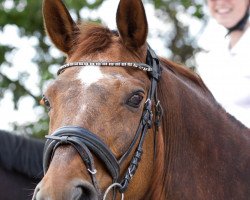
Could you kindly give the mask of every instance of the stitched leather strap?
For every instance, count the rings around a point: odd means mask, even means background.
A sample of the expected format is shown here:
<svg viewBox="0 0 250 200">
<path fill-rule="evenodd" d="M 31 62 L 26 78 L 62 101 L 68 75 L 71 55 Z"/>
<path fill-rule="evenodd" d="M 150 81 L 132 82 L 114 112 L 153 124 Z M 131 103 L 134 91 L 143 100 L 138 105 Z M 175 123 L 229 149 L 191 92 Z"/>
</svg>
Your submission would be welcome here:
<svg viewBox="0 0 250 200">
<path fill-rule="evenodd" d="M 58 145 L 65 144 L 73 144 L 77 145 L 77 152 L 86 152 L 86 150 L 80 146 L 87 146 L 87 148 L 102 160 L 113 179 L 116 180 L 118 179 L 120 172 L 120 168 L 118 163 L 114 155 L 100 138 L 96 135 L 86 129 L 76 126 L 68 126 L 57 129 L 53 134 L 46 137 L 48 138 L 45 145 L 44 152 L 44 172 L 46 172 L 48 168 L 54 152 Z M 82 159 L 87 158 L 80 154 L 82 158 Z M 89 169 L 92 170 L 94 169 Z"/>
</svg>

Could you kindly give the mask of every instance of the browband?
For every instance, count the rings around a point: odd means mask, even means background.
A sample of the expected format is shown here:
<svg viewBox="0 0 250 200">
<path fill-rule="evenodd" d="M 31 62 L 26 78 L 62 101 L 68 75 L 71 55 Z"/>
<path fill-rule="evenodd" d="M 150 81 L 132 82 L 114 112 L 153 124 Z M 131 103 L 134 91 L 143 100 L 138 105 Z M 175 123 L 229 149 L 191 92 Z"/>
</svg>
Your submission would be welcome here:
<svg viewBox="0 0 250 200">
<path fill-rule="evenodd" d="M 94 62 L 90 62 L 81 61 L 77 62 L 74 62 L 65 64 L 60 67 L 57 73 L 57 75 L 59 75 L 66 69 L 71 67 L 84 66 L 100 66 L 117 67 L 132 67 L 140 69 L 144 71 L 152 71 L 152 67 L 144 63 L 140 63 L 126 62 L 99 62 L 101 61 Z"/>
</svg>

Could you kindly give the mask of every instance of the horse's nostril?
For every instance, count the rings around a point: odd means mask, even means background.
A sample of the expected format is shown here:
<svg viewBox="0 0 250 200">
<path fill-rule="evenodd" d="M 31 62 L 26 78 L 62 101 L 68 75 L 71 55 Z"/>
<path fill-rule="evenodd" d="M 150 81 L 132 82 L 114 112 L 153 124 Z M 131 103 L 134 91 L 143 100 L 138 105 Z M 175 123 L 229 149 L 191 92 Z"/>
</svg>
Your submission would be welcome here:
<svg viewBox="0 0 250 200">
<path fill-rule="evenodd" d="M 90 183 L 82 181 L 73 181 L 73 185 L 72 183 L 67 184 L 65 188 L 61 190 L 60 191 L 61 187 L 57 188 L 54 188 L 56 192 L 53 194 L 51 194 L 47 187 L 43 187 L 40 183 L 36 188 L 34 192 L 34 196 L 33 196 L 32 200 L 50 200 L 54 199 L 67 200 L 98 200 L 98 193 L 97 193 L 95 188 Z"/>
<path fill-rule="evenodd" d="M 32 199 L 33 200 L 42 200 L 43 198 L 40 191 L 40 184 L 38 184 L 34 191 L 34 193 Z"/>
<path fill-rule="evenodd" d="M 82 184 L 75 187 L 72 194 L 72 200 L 98 200 L 98 196 L 96 191 L 94 187 L 91 185 L 87 183 L 86 184 Z"/>
<path fill-rule="evenodd" d="M 74 200 L 78 200 L 83 199 L 81 198 L 84 192 L 83 191 L 82 187 L 78 186 L 73 189 L 72 198 Z"/>
</svg>

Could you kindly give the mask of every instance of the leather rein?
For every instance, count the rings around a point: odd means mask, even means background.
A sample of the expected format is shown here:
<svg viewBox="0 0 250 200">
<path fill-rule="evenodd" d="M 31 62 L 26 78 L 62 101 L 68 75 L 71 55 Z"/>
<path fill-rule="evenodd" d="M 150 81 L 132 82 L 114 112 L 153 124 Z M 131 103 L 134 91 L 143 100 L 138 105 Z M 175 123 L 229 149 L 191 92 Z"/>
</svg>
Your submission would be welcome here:
<svg viewBox="0 0 250 200">
<path fill-rule="evenodd" d="M 160 66 L 159 60 L 154 51 L 148 46 L 146 63 L 112 62 L 77 62 L 65 64 L 58 69 L 58 76 L 66 69 L 70 67 L 85 66 L 93 65 L 96 66 L 135 67 L 142 70 L 147 71 L 149 77 L 151 81 L 151 85 L 148 94 L 147 99 L 144 105 L 144 108 L 138 128 L 133 139 L 126 152 L 117 160 L 113 153 L 105 143 L 95 134 L 84 128 L 76 126 L 65 126 L 58 129 L 50 135 L 44 136 L 47 138 L 44 149 L 43 160 L 44 175 L 48 169 L 54 153 L 57 147 L 61 145 L 68 144 L 74 147 L 81 157 L 84 162 L 91 177 L 94 186 L 100 198 L 102 197 L 96 177 L 97 170 L 95 169 L 94 160 L 92 154 L 93 153 L 103 162 L 112 178 L 113 184 L 108 188 L 102 198 L 105 199 L 107 194 L 112 187 L 117 189 L 123 195 L 128 187 L 129 183 L 136 171 L 143 152 L 143 145 L 147 131 L 154 125 L 155 128 L 154 135 L 157 131 L 162 117 L 162 109 L 157 96 L 157 85 L 161 75 L 162 70 Z M 130 154 L 137 142 L 138 143 L 128 168 L 124 175 L 121 178 L 120 171 L 120 166 L 123 162 Z M 153 119 L 152 103 L 154 100 L 154 111 L 155 116 Z"/>
</svg>

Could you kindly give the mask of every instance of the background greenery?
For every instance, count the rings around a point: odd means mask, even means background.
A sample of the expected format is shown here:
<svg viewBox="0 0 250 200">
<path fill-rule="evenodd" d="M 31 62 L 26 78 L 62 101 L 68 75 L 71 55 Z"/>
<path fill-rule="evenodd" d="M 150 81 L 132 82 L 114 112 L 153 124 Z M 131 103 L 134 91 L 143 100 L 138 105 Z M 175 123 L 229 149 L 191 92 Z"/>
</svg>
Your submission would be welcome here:
<svg viewBox="0 0 250 200">
<path fill-rule="evenodd" d="M 28 72 L 20 73 L 17 79 L 12 78 L 2 70 L 2 66 L 13 67 L 11 60 L 6 58 L 16 50 L 14 46 L 10 45 L 4 45 L 0 44 L 0 102 L 1 99 L 7 91 L 13 93 L 13 101 L 17 110 L 18 108 L 18 103 L 21 98 L 25 96 L 29 96 L 33 98 L 36 103 L 35 107 L 39 107 L 39 101 L 41 98 L 43 85 L 54 76 L 49 67 L 55 64 L 62 64 L 64 59 L 63 56 L 52 57 L 50 51 L 50 46 L 44 32 L 42 16 L 41 10 L 42 6 L 42 0 L 0 0 L 0 32 L 2 32 L 7 25 L 15 25 L 18 29 L 18 33 L 20 37 L 32 38 L 34 37 L 38 40 L 34 46 L 36 53 L 32 60 L 38 69 L 39 73 L 39 83 L 38 87 L 41 90 L 36 94 L 35 94 L 25 86 L 25 82 L 28 77 L 33 75 Z M 173 61 L 186 64 L 188 67 L 195 68 L 195 64 L 193 58 L 194 54 L 199 50 L 196 43 L 196 38 L 189 35 L 189 27 L 182 22 L 180 13 L 185 13 L 187 16 L 199 19 L 204 23 L 206 23 L 206 17 L 204 16 L 202 7 L 203 1 L 199 0 L 145 0 L 144 3 L 149 3 L 154 5 L 157 17 L 170 26 L 171 30 L 165 35 L 159 35 L 170 53 L 169 58 Z M 37 137 L 41 137 L 48 131 L 48 116 L 43 107 L 43 110 L 37 122 L 23 125 L 22 126 L 14 124 L 13 125 L 15 131 L 19 132 Z M 64 1 L 70 11 L 77 19 L 81 19 L 80 12 L 81 9 L 97 9 L 105 0 L 66 0 Z M 0 116 L 4 116 L 4 114 L 0 112 Z M 12 5 L 6 7 L 7 4 Z"/>
</svg>

